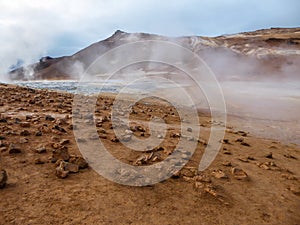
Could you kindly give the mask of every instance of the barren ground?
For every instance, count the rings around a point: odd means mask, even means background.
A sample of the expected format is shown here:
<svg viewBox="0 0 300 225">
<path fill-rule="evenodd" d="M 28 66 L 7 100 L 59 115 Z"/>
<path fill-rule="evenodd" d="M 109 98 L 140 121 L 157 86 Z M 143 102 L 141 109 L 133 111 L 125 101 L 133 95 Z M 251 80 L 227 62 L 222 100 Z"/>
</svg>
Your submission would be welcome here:
<svg viewBox="0 0 300 225">
<path fill-rule="evenodd" d="M 130 187 L 111 182 L 98 174 L 91 168 L 85 168 L 73 134 L 72 117 L 72 95 L 44 90 L 36 90 L 1 84 L 0 89 L 0 109 L 1 113 L 0 124 L 0 168 L 7 172 L 8 178 L 6 186 L 0 190 L 0 224 L 203 224 L 300 224 L 300 173 L 299 169 L 300 149 L 296 144 L 281 143 L 277 140 L 265 139 L 254 135 L 246 130 L 242 131 L 228 125 L 221 149 L 215 160 L 205 172 L 196 172 L 207 140 L 211 123 L 209 115 L 199 112 L 201 131 L 196 150 L 192 158 L 182 170 L 166 181 L 145 187 Z M 171 153 L 179 138 L 181 132 L 175 126 L 179 124 L 178 116 L 172 107 L 157 100 L 150 101 L 151 105 L 142 103 L 135 105 L 135 112 L 132 116 L 133 120 L 146 121 L 153 115 L 163 117 L 173 129 L 169 129 L 161 148 L 151 149 L 146 153 L 139 153 L 128 150 L 119 142 L 115 142 L 109 114 L 114 96 L 104 95 L 98 100 L 95 120 L 100 138 L 114 156 L 131 165 L 145 165 L 153 164 L 164 159 Z M 61 159 L 81 167 L 78 172 L 64 174 L 68 177 L 63 179 L 56 176 L 56 167 L 61 164 Z M 142 139 L 149 136 L 147 125 L 133 123 L 131 129 L 134 135 Z M 79 141 L 86 141 L 95 138 L 88 133 Z M 85 122 L 89 123 L 90 118 L 85 118 Z"/>
</svg>

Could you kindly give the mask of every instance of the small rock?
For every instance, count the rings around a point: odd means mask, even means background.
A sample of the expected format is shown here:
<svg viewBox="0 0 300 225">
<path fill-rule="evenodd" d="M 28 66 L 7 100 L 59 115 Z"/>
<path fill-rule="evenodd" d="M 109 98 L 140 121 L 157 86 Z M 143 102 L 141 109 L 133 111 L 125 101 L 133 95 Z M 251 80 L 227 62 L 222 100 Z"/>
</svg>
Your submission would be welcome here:
<svg viewBox="0 0 300 225">
<path fill-rule="evenodd" d="M 242 136 L 247 136 L 247 133 L 244 131 L 240 130 L 234 133 L 239 134 Z"/>
<path fill-rule="evenodd" d="M 113 137 L 112 139 L 111 137 L 111 141 L 116 143 L 120 141 L 119 140 L 117 137 Z"/>
<path fill-rule="evenodd" d="M 228 166 L 226 167 L 232 166 L 232 163 L 230 161 L 226 161 L 221 164 L 224 166 Z"/>
<path fill-rule="evenodd" d="M 273 159 L 273 156 L 271 151 L 270 153 L 269 153 L 266 155 L 265 156 L 266 158 Z"/>
<path fill-rule="evenodd" d="M 60 142 L 61 145 L 65 145 L 70 143 L 70 140 L 68 139 L 62 139 Z"/>
<path fill-rule="evenodd" d="M 132 135 L 133 133 L 134 132 L 128 129 L 126 130 L 125 131 L 125 135 Z"/>
<path fill-rule="evenodd" d="M 229 155 L 233 155 L 232 154 L 229 150 L 225 150 L 224 152 L 223 150 L 223 154 Z"/>
<path fill-rule="evenodd" d="M 69 173 L 69 171 L 65 171 L 64 168 L 64 162 L 62 162 L 64 161 L 60 162 L 60 164 L 56 169 L 56 173 L 55 173 L 58 178 L 62 178 L 63 179 L 67 177 Z"/>
<path fill-rule="evenodd" d="M 300 187 L 298 186 L 292 185 L 294 186 L 291 186 L 287 189 L 289 190 L 294 194 L 298 196 L 300 196 Z"/>
<path fill-rule="evenodd" d="M 252 160 L 252 161 L 256 159 L 252 156 L 248 156 L 247 158 L 248 160 Z"/>
<path fill-rule="evenodd" d="M 0 118 L 0 122 L 3 123 L 7 123 L 7 119 L 5 118 Z"/>
<path fill-rule="evenodd" d="M 92 133 L 89 137 L 90 140 L 98 140 L 99 139 L 99 135 L 94 133 L 93 135 Z"/>
<path fill-rule="evenodd" d="M 44 164 L 45 162 L 40 158 L 36 158 L 34 161 L 35 164 Z"/>
<path fill-rule="evenodd" d="M 26 138 L 20 138 L 20 139 L 19 143 L 24 144 L 24 143 L 28 143 L 28 139 Z"/>
<path fill-rule="evenodd" d="M 194 177 L 196 176 L 198 171 L 196 167 L 186 167 L 182 168 L 180 172 L 181 174 L 182 175 L 186 177 Z"/>
<path fill-rule="evenodd" d="M 37 131 L 35 134 L 35 136 L 42 136 L 42 132 L 41 131 Z"/>
<path fill-rule="evenodd" d="M 196 180 L 195 184 L 195 188 L 198 189 L 202 189 L 206 186 L 201 182 L 197 182 Z"/>
<path fill-rule="evenodd" d="M 63 146 L 58 149 L 53 150 L 52 155 L 52 160 L 50 161 L 55 162 L 60 159 L 66 161 L 68 161 L 70 159 L 70 155 L 69 155 L 67 147 Z"/>
<path fill-rule="evenodd" d="M 69 160 L 69 162 L 74 164 L 78 165 L 79 169 L 84 169 L 88 167 L 88 164 L 84 158 L 79 156 L 76 157 L 72 156 Z"/>
<path fill-rule="evenodd" d="M 199 174 L 201 175 L 198 175 L 194 177 L 195 181 L 207 183 L 211 183 L 211 178 L 207 175 L 203 174 Z"/>
<path fill-rule="evenodd" d="M 228 144 L 229 144 L 229 139 L 223 139 L 221 142 L 221 143 Z"/>
<path fill-rule="evenodd" d="M 146 132 L 145 128 L 140 125 L 139 125 L 137 126 L 136 127 L 137 131 L 144 132 Z"/>
<path fill-rule="evenodd" d="M 77 138 L 77 142 L 80 143 L 86 142 L 86 139 L 82 138 Z"/>
<path fill-rule="evenodd" d="M 242 162 L 248 163 L 249 162 L 248 158 L 239 157 L 238 160 L 240 160 Z"/>
<path fill-rule="evenodd" d="M 239 138 L 235 140 L 237 141 L 235 142 L 244 142 L 244 138 Z"/>
<path fill-rule="evenodd" d="M 72 173 L 77 173 L 79 170 L 79 166 L 77 164 L 66 162 L 64 165 L 64 170 L 69 172 Z"/>
<path fill-rule="evenodd" d="M 22 127 L 26 128 L 30 127 L 30 123 L 28 122 L 21 122 L 18 124 Z"/>
<path fill-rule="evenodd" d="M 266 170 L 270 170 L 271 169 L 268 165 L 264 164 L 260 164 L 262 165 L 259 165 L 259 167 Z"/>
<path fill-rule="evenodd" d="M 53 129 L 55 129 L 61 132 L 65 133 L 66 131 L 64 128 L 56 124 L 57 125 L 54 125 Z"/>
<path fill-rule="evenodd" d="M 187 130 L 188 132 L 192 132 L 192 128 L 188 127 Z"/>
<path fill-rule="evenodd" d="M 180 138 L 181 136 L 181 134 L 179 133 L 174 133 L 170 135 L 172 138 Z"/>
<path fill-rule="evenodd" d="M 9 154 L 14 154 L 21 153 L 21 148 L 18 146 L 14 144 L 10 144 L 9 147 Z"/>
<path fill-rule="evenodd" d="M 249 147 L 252 146 L 246 142 L 241 142 L 241 145 Z"/>
<path fill-rule="evenodd" d="M 215 171 L 211 174 L 213 174 L 215 178 L 220 179 L 228 179 L 228 176 L 225 174 L 226 173 L 221 170 L 217 170 L 219 171 Z"/>
<path fill-rule="evenodd" d="M 6 171 L 3 169 L 0 171 L 0 189 L 4 188 L 6 185 L 8 176 L 7 175 Z"/>
<path fill-rule="evenodd" d="M 268 148 L 273 149 L 278 149 L 277 146 L 272 145 Z"/>
<path fill-rule="evenodd" d="M 284 154 L 284 157 L 294 159 L 298 159 L 296 157 L 287 153 L 288 154 Z"/>
<path fill-rule="evenodd" d="M 128 134 L 127 135 L 123 135 L 120 140 L 125 142 L 129 142 L 131 140 L 132 136 L 133 135 Z"/>
<path fill-rule="evenodd" d="M 50 121 L 54 121 L 56 119 L 50 115 L 46 115 L 45 118 L 45 120 Z"/>
<path fill-rule="evenodd" d="M 37 153 L 45 153 L 46 151 L 46 147 L 45 146 L 41 146 L 35 150 Z"/>
<path fill-rule="evenodd" d="M 106 134 L 107 133 L 105 129 L 101 128 L 97 131 L 102 134 Z"/>
<path fill-rule="evenodd" d="M 7 151 L 7 147 L 3 146 L 4 147 L 0 147 L 0 152 L 4 152 Z"/>
<path fill-rule="evenodd" d="M 23 136 L 29 136 L 30 134 L 31 133 L 27 130 L 24 130 L 20 132 L 20 135 Z"/>
<path fill-rule="evenodd" d="M 7 146 L 7 143 L 1 140 L 0 141 L 0 147 L 4 147 Z"/>
<path fill-rule="evenodd" d="M 145 155 L 141 155 L 143 156 L 138 157 L 134 163 L 134 165 L 140 165 L 148 163 L 147 162 L 147 156 Z"/>
<path fill-rule="evenodd" d="M 26 120 L 31 120 L 33 118 L 32 115 L 26 115 Z"/>
<path fill-rule="evenodd" d="M 282 174 L 281 177 L 286 179 L 289 180 L 296 180 L 298 179 L 294 176 L 290 174 Z"/>
<path fill-rule="evenodd" d="M 204 191 L 210 194 L 215 197 L 219 196 L 218 195 L 217 190 L 216 192 L 216 187 L 213 185 L 206 185 L 206 188 L 205 186 Z"/>
<path fill-rule="evenodd" d="M 244 180 L 248 179 L 248 177 L 247 173 L 243 170 L 239 168 L 233 168 L 232 167 L 231 172 L 233 175 L 235 179 L 240 180 Z"/>
<path fill-rule="evenodd" d="M 99 136 L 99 138 L 103 139 L 107 139 L 107 135 L 102 133 L 100 133 Z"/>
<path fill-rule="evenodd" d="M 61 147 L 63 147 L 58 143 L 53 142 L 52 144 L 51 142 L 51 147 L 55 149 L 57 149 Z"/>
<path fill-rule="evenodd" d="M 180 173 L 181 175 L 180 171 L 177 171 L 173 173 L 172 178 L 176 178 L 174 179 L 180 178 Z"/>
</svg>

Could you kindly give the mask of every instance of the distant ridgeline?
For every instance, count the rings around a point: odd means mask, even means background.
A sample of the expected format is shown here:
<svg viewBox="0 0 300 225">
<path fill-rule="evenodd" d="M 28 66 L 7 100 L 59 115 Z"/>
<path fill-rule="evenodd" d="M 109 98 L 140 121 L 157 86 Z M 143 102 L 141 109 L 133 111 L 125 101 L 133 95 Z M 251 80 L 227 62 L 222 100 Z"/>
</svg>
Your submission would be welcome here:
<svg viewBox="0 0 300 225">
<path fill-rule="evenodd" d="M 173 41 L 189 49 L 199 55 L 208 64 L 219 79 L 241 79 L 245 80 L 250 79 L 265 79 L 269 77 L 282 79 L 290 76 L 299 79 L 300 63 L 300 28 L 272 28 L 251 32 L 213 37 L 189 36 L 173 38 L 151 34 L 141 33 L 128 33 L 118 30 L 110 37 L 104 40 L 95 43 L 70 56 L 65 56 L 57 58 L 52 58 L 49 56 L 43 57 L 36 63 L 26 66 L 21 67 L 22 61 L 17 62 L 12 68 L 8 75 L 13 80 L 48 80 L 77 79 L 80 75 L 95 59 L 109 50 L 116 47 L 133 41 L 152 40 Z M 133 69 L 142 69 L 146 71 L 159 70 L 163 69 L 143 64 Z M 162 68 L 166 70 L 169 68 Z"/>
</svg>

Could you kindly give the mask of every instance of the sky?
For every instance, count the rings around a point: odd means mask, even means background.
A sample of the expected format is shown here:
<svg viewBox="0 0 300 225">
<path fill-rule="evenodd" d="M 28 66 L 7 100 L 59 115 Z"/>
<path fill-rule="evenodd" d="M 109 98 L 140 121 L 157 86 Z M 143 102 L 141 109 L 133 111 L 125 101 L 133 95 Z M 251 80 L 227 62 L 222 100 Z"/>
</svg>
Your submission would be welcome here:
<svg viewBox="0 0 300 225">
<path fill-rule="evenodd" d="M 10 67 L 20 61 L 26 64 L 33 63 L 43 56 L 48 55 L 54 57 L 66 55 L 71 55 L 93 43 L 109 37 L 118 29 L 128 32 L 141 32 L 158 34 L 170 36 L 196 35 L 203 36 L 216 36 L 273 27 L 300 27 L 300 0 L 253 0 L 249 1 L 237 0 L 188 0 L 184 1 L 176 0 L 53 0 L 49 1 L 33 0 L 0 0 L 0 74 L 8 71 Z"/>
</svg>

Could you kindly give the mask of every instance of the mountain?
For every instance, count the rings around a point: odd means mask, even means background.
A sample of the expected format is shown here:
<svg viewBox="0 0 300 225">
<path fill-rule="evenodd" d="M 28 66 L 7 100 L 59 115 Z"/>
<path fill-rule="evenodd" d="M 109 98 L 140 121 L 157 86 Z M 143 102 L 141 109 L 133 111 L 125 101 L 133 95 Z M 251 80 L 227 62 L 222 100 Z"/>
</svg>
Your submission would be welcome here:
<svg viewBox="0 0 300 225">
<path fill-rule="evenodd" d="M 104 40 L 95 43 L 70 56 L 65 56 L 58 58 L 52 58 L 48 56 L 41 58 L 39 62 L 25 67 L 21 67 L 13 70 L 7 75 L 13 80 L 68 79 L 78 79 L 80 75 L 97 57 L 114 48 L 123 44 L 136 41 L 151 40 L 155 40 L 172 41 L 185 47 L 197 54 L 208 64 L 219 79 L 266 79 L 270 77 L 281 79 L 292 78 L 300 79 L 299 73 L 300 69 L 300 28 L 271 28 L 250 32 L 214 37 L 193 36 L 175 37 L 168 37 L 144 33 L 128 33 L 118 30 L 110 37 Z M 151 71 L 159 68 L 148 66 L 146 70 Z"/>
</svg>

